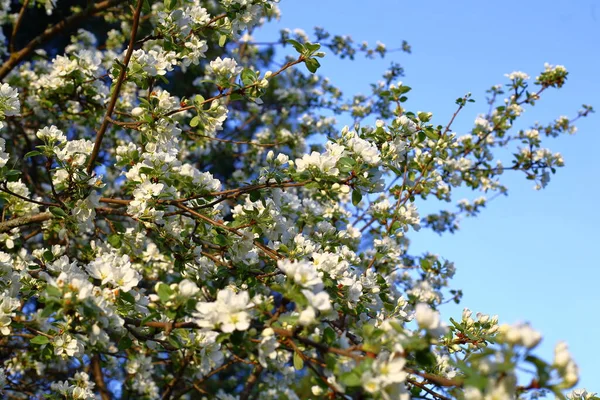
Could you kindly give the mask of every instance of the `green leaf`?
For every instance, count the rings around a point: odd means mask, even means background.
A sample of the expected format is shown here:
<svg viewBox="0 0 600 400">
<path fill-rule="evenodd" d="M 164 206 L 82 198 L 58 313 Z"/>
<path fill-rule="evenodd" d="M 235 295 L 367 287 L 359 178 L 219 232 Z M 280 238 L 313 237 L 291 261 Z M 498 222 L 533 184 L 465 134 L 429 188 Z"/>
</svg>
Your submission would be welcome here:
<svg viewBox="0 0 600 400">
<path fill-rule="evenodd" d="M 54 255 L 51 250 L 47 250 L 43 253 L 43 257 L 44 261 L 49 262 L 53 260 L 54 259 Z"/>
<path fill-rule="evenodd" d="M 20 175 L 21 175 L 21 171 L 15 170 L 9 170 L 5 172 L 4 171 L 4 176 L 8 181 L 13 182 L 17 181 Z"/>
<path fill-rule="evenodd" d="M 174 348 L 178 349 L 182 347 L 182 343 L 178 340 L 176 336 L 170 335 L 167 340 Z"/>
<path fill-rule="evenodd" d="M 222 246 L 225 246 L 227 243 L 227 239 L 224 235 L 220 234 L 216 235 L 214 240 L 215 244 Z"/>
<path fill-rule="evenodd" d="M 239 346 L 245 343 L 245 337 L 244 332 L 235 330 L 230 336 L 229 339 L 232 344 Z"/>
<path fill-rule="evenodd" d="M 320 67 L 320 63 L 314 58 L 310 58 L 305 60 L 305 64 L 307 68 L 311 73 L 315 73 L 318 69 Z"/>
<path fill-rule="evenodd" d="M 304 367 L 304 362 L 298 352 L 294 352 L 293 361 L 294 368 L 297 370 L 302 370 Z"/>
<path fill-rule="evenodd" d="M 362 195 L 359 191 L 355 189 L 352 193 L 352 203 L 354 206 L 358 206 L 358 205 L 362 199 Z"/>
<path fill-rule="evenodd" d="M 42 335 L 38 335 L 33 338 L 29 341 L 33 344 L 41 345 L 48 344 L 50 341 L 48 337 Z"/>
<path fill-rule="evenodd" d="M 190 122 L 190 127 L 196 127 L 198 126 L 200 122 L 200 118 L 198 116 L 194 116 Z"/>
<path fill-rule="evenodd" d="M 565 395 L 562 393 L 560 389 L 555 386 L 553 386 L 552 388 L 551 386 L 551 390 L 555 395 L 557 400 L 558 399 L 562 400 L 566 399 Z"/>
<path fill-rule="evenodd" d="M 218 44 L 221 48 L 222 47 L 225 45 L 227 38 L 227 36 L 225 35 L 220 35 Z"/>
<path fill-rule="evenodd" d="M 402 86 L 397 87 L 396 92 L 398 92 L 398 94 L 404 94 L 410 91 L 411 91 L 411 87 L 402 85 Z"/>
<path fill-rule="evenodd" d="M 162 302 L 164 303 L 168 301 L 173 293 L 173 291 L 168 285 L 164 283 L 160 283 L 157 288 L 157 294 Z"/>
<path fill-rule="evenodd" d="M 300 43 L 297 41 L 292 39 L 288 39 L 286 42 L 290 44 L 294 47 L 297 52 L 302 54 L 304 51 L 304 46 Z"/>
<path fill-rule="evenodd" d="M 48 305 L 46 305 L 42 311 L 41 316 L 43 318 L 47 318 L 51 316 L 55 310 L 52 303 Z"/>
<path fill-rule="evenodd" d="M 121 235 L 117 234 L 112 234 L 108 236 L 108 243 L 113 247 L 117 249 L 118 249 L 122 246 Z"/>
<path fill-rule="evenodd" d="M 360 386 L 362 384 L 360 375 L 356 372 L 355 371 L 351 371 L 341 375 L 340 380 L 341 382 L 347 386 L 352 387 Z"/>
<path fill-rule="evenodd" d="M 28 158 L 36 156 L 43 154 L 42 153 L 36 150 L 28 152 L 24 156 L 24 158 Z"/>
<path fill-rule="evenodd" d="M 67 216 L 66 212 L 62 209 L 58 207 L 49 207 L 49 211 L 56 217 L 59 218 L 63 218 L 67 217 Z"/>
<path fill-rule="evenodd" d="M 164 2 L 165 6 L 168 10 L 172 10 L 176 7 L 177 3 L 177 0 L 165 0 Z"/>
<path fill-rule="evenodd" d="M 435 141 L 439 140 L 439 134 L 432 130 L 428 129 L 427 128 L 424 132 L 426 136 L 430 139 Z"/>
<path fill-rule="evenodd" d="M 423 122 L 428 122 L 431 118 L 431 114 L 430 114 L 426 112 L 419 112 L 418 115 L 419 120 Z"/>
<path fill-rule="evenodd" d="M 304 46 L 306 49 L 309 56 L 314 54 L 316 51 L 320 49 L 321 45 L 317 43 L 312 43 L 308 42 L 304 44 Z"/>
<path fill-rule="evenodd" d="M 244 98 L 244 96 L 242 94 L 238 93 L 233 93 L 230 97 L 231 101 L 243 100 Z"/>
<path fill-rule="evenodd" d="M 340 171 L 345 173 L 350 171 L 353 170 L 354 166 L 356 165 L 356 161 L 353 159 L 349 157 L 342 157 L 338 162 L 338 167 Z"/>
<path fill-rule="evenodd" d="M 194 98 L 194 103 L 197 107 L 203 104 L 205 100 L 203 96 L 199 95 L 196 95 Z"/>
<path fill-rule="evenodd" d="M 56 287 L 51 285 L 47 285 L 45 289 L 46 292 L 49 296 L 54 297 L 62 297 L 62 292 Z"/>
<path fill-rule="evenodd" d="M 142 8 L 142 10 L 144 14 L 148 14 L 152 12 L 151 4 L 149 0 L 144 0 Z"/>
<path fill-rule="evenodd" d="M 261 194 L 260 190 L 254 190 L 249 193 L 250 200 L 253 202 L 255 202 L 261 199 Z"/>
<path fill-rule="evenodd" d="M 240 76 L 243 83 L 247 86 L 253 84 L 256 80 L 256 73 L 252 70 L 248 68 L 245 68 L 242 72 Z"/>
<path fill-rule="evenodd" d="M 126 335 L 122 337 L 117 344 L 117 347 L 120 351 L 129 349 L 132 345 L 133 344 L 131 339 Z"/>
<path fill-rule="evenodd" d="M 324 330 L 323 337 L 324 341 L 329 344 L 333 343 L 336 339 L 336 335 L 334 330 L 332 328 L 328 327 Z"/>
<path fill-rule="evenodd" d="M 130 293 L 128 292 L 120 291 L 120 297 L 125 301 L 131 304 L 135 305 L 136 303 L 134 296 Z"/>
<path fill-rule="evenodd" d="M 415 352 L 415 358 L 419 365 L 426 366 L 432 366 L 434 365 L 436 360 L 434 355 L 429 351 L 429 347 L 428 349 L 420 350 Z"/>
</svg>

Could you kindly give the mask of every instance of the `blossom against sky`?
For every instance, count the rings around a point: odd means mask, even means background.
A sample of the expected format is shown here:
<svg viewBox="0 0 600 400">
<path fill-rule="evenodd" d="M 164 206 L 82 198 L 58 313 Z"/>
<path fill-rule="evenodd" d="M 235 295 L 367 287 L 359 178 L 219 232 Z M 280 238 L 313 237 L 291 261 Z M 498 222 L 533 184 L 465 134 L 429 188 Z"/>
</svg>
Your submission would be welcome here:
<svg viewBox="0 0 600 400">
<path fill-rule="evenodd" d="M 322 59 L 320 71 L 349 95 L 359 92 L 369 93 L 369 83 L 377 81 L 393 60 L 405 68 L 404 83 L 414 88 L 409 97 L 408 108 L 433 112 L 435 122 L 445 124 L 456 109 L 455 99 L 471 91 L 475 100 L 457 118 L 453 126 L 455 132 L 464 133 L 471 129 L 478 114 L 487 111 L 484 92 L 492 85 L 505 82 L 506 75 L 519 70 L 534 77 L 547 63 L 565 65 L 569 72 L 568 82 L 560 91 L 545 96 L 537 107 L 524 115 L 518 128 L 526 129 L 535 122 L 547 123 L 563 115 L 574 115 L 582 103 L 600 104 L 600 84 L 597 73 L 600 56 L 597 39 L 600 35 L 600 4 L 592 0 L 572 2 L 562 0 L 549 3 L 541 0 L 492 2 L 469 0 L 458 2 L 381 0 L 366 2 L 334 0 L 283 0 L 280 4 L 282 18 L 280 24 L 270 24 L 254 35 L 259 42 L 278 38 L 277 30 L 286 27 L 304 29 L 310 37 L 313 26 L 323 26 L 333 33 L 351 35 L 355 41 L 382 42 L 390 49 L 400 48 L 404 39 L 412 46 L 412 54 L 392 51 L 385 59 L 367 60 L 359 55 L 355 61 L 340 60 L 331 54 Z M 433 251 L 457 264 L 454 286 L 466 292 L 460 306 L 448 305 L 443 314 L 459 316 L 463 307 L 480 307 L 476 311 L 499 315 L 502 322 L 529 321 L 534 328 L 545 334 L 539 353 L 551 359 L 555 343 L 566 340 L 581 372 L 580 387 L 594 387 L 600 349 L 589 346 L 600 335 L 600 322 L 595 322 L 595 305 L 600 304 L 598 257 L 596 253 L 600 215 L 597 210 L 597 197 L 600 193 L 594 183 L 600 173 L 596 150 L 600 147 L 598 115 L 579 121 L 576 135 L 551 141 L 551 148 L 561 153 L 567 166 L 554 175 L 547 188 L 540 192 L 533 190 L 533 184 L 520 175 L 506 176 L 510 195 L 493 200 L 476 219 L 464 219 L 457 234 L 440 236 L 424 229 L 413 236 L 413 251 Z"/>
</svg>

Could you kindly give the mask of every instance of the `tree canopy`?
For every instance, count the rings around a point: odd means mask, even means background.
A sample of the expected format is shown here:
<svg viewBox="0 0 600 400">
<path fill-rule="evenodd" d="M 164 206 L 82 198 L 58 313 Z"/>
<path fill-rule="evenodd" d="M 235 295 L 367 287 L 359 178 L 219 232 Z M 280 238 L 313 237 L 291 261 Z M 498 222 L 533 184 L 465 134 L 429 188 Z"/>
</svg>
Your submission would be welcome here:
<svg viewBox="0 0 600 400">
<path fill-rule="evenodd" d="M 574 134 L 576 121 L 594 111 L 590 106 L 542 125 L 519 126 L 521 112 L 536 105 L 545 92 L 563 87 L 569 74 L 564 66 L 546 64 L 534 78 L 519 70 L 507 74 L 505 84 L 492 86 L 469 134 L 459 135 L 451 128 L 457 115 L 477 107 L 468 93 L 456 100 L 456 112 L 447 120 L 406 107 L 411 88 L 400 80 L 404 69 L 394 62 L 367 95 L 347 95 L 317 70 L 327 58 L 384 57 L 389 51 L 382 42 L 372 46 L 318 27 L 312 32 L 284 30 L 270 42 L 256 42 L 252 34 L 280 14 L 275 0 L 104 0 L 100 2 L 7 0 L 0 5 L 0 208 L 0 390 L 6 399 L 302 399 L 306 398 L 385 399 L 526 399 L 550 394 L 559 398 L 592 399 L 596 394 L 576 389 L 578 370 L 564 342 L 557 343 L 552 361 L 534 355 L 542 335 L 528 324 L 505 325 L 497 317 L 465 310 L 461 316 L 442 317 L 437 309 L 446 302 L 460 302 L 463 293 L 452 286 L 455 264 L 437 255 L 411 253 L 409 235 L 422 228 L 446 235 L 458 229 L 460 218 L 477 216 L 494 196 L 505 194 L 504 174 L 519 173 L 541 190 L 564 162 L 561 155 L 544 147 L 548 137 Z M 437 212 L 421 216 L 415 202 L 429 199 L 445 206 Z M 474 199 L 456 201 L 455 192 L 471 188 Z M 339 127 L 337 116 L 352 119 L 351 126 Z M 395 50 L 410 53 L 410 45 L 404 41 Z"/>
</svg>

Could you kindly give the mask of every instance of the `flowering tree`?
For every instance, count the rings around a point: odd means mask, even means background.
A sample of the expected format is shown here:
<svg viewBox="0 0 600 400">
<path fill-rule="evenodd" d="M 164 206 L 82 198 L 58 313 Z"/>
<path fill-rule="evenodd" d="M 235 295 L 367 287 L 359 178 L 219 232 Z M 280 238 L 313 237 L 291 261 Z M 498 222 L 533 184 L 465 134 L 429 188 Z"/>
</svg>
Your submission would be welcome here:
<svg viewBox="0 0 600 400">
<path fill-rule="evenodd" d="M 3 1 L 0 16 L 7 37 L 1 34 L 0 99 L 0 247 L 0 387 L 4 399 L 22 399 L 337 398 L 513 399 L 535 397 L 551 391 L 559 398 L 577 383 L 577 368 L 563 342 L 556 345 L 554 359 L 546 362 L 533 354 L 542 336 L 528 325 L 498 325 L 498 317 L 464 311 L 462 316 L 443 323 L 437 309 L 444 302 L 460 300 L 461 292 L 450 287 L 455 265 L 432 254 L 411 255 L 407 235 L 423 226 L 440 233 L 455 231 L 461 216 L 476 216 L 487 203 L 483 196 L 421 217 L 414 201 L 433 198 L 450 203 L 457 188 L 470 188 L 491 197 L 507 192 L 500 177 L 507 171 L 520 172 L 542 189 L 564 160 L 543 146 L 543 139 L 576 132 L 573 121 L 593 111 L 588 105 L 574 116 L 520 130 L 516 125 L 523 110 L 536 104 L 544 91 L 562 87 L 568 75 L 564 67 L 548 65 L 534 80 L 521 71 L 507 75 L 507 83 L 490 87 L 486 114 L 477 115 L 471 133 L 459 136 L 452 131 L 453 119 L 472 101 L 469 94 L 457 100 L 456 114 L 438 126 L 430 112 L 410 112 L 404 105 L 411 88 L 397 81 L 403 69 L 394 64 L 368 96 L 347 97 L 327 79 L 316 74 L 325 51 L 343 58 L 385 56 L 386 46 L 370 47 L 316 28 L 313 40 L 302 32 L 285 30 L 273 43 L 254 43 L 251 33 L 279 13 L 274 0 L 134 0 L 105 0 L 72 7 L 64 18 L 21 46 L 14 46 L 18 33 L 35 22 L 26 18 L 33 8 L 42 7 L 51 15 L 55 1 Z M 45 45 L 61 35 L 71 35 L 71 44 L 58 51 Z M 332 115 L 351 116 L 355 125 L 339 129 Z M 572 398 L 595 398 L 581 389 L 568 395 Z M 95 34 L 85 30 L 89 21 L 97 21 Z M 289 54 L 282 63 L 277 47 Z"/>
</svg>

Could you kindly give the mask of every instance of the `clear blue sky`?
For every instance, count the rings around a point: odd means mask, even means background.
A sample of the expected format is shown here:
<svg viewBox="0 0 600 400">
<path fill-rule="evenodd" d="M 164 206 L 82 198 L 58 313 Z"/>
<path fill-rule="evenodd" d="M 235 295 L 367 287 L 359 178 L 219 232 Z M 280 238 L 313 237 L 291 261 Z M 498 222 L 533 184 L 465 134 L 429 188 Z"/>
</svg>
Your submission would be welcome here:
<svg viewBox="0 0 600 400">
<path fill-rule="evenodd" d="M 348 94 L 369 92 L 369 83 L 376 82 L 392 60 L 403 64 L 406 75 L 402 81 L 413 88 L 407 105 L 411 110 L 433 111 L 436 123 L 445 124 L 456 108 L 453 100 L 470 91 L 477 101 L 460 115 L 453 127 L 456 132 L 465 133 L 470 129 L 477 114 L 486 111 L 484 91 L 493 84 L 504 83 L 504 73 L 521 70 L 535 77 L 546 62 L 565 65 L 570 73 L 566 86 L 545 96 L 536 107 L 528 111 L 520 126 L 526 128 L 534 121 L 549 122 L 561 115 L 573 115 L 584 102 L 600 108 L 600 3 L 596 0 L 459 1 L 341 0 L 281 0 L 282 18 L 280 24 L 272 24 L 254 37 L 260 40 L 276 40 L 279 27 L 302 28 L 310 34 L 313 26 L 322 26 L 335 34 L 349 34 L 358 42 L 365 40 L 372 44 L 379 40 L 391 48 L 399 47 L 404 39 L 413 47 L 413 54 L 392 53 L 384 60 L 341 61 L 332 55 L 323 59 L 321 72 Z M 528 321 L 545 336 L 537 352 L 546 359 L 552 359 L 554 343 L 566 339 L 581 369 L 580 387 L 600 391 L 600 344 L 600 264 L 597 250 L 600 245 L 599 182 L 600 112 L 580 122 L 577 135 L 550 141 L 548 147 L 563 154 L 567 166 L 559 170 L 546 190 L 537 193 L 521 175 L 508 178 L 509 196 L 492 201 L 478 218 L 465 220 L 460 231 L 454 235 L 439 236 L 424 231 L 413 237 L 413 252 L 431 251 L 455 262 L 458 270 L 453 287 L 464 289 L 465 295 L 460 306 L 446 306 L 444 317 L 459 316 L 463 306 L 486 313 L 499 314 L 502 322 Z"/>
</svg>

